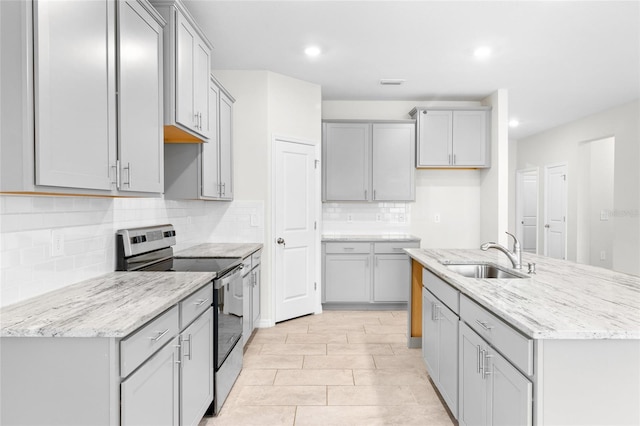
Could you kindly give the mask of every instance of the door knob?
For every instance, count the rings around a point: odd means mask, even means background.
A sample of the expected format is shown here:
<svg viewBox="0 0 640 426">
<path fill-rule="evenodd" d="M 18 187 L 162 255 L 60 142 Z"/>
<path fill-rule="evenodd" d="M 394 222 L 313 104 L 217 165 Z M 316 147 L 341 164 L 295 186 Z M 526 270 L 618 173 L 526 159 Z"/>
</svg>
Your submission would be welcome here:
<svg viewBox="0 0 640 426">
<path fill-rule="evenodd" d="M 285 241 L 283 238 L 279 238 L 276 240 L 277 244 L 281 245 L 286 246 Z"/>
<path fill-rule="evenodd" d="M 550 228 L 550 225 L 549 224 L 545 224 L 544 227 L 546 228 Z"/>
</svg>

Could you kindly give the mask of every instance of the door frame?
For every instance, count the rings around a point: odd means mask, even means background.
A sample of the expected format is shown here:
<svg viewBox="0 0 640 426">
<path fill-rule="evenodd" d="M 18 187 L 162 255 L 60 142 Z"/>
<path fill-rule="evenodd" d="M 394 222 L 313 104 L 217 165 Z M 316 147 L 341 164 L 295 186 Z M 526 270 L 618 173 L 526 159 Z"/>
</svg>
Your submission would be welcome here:
<svg viewBox="0 0 640 426">
<path fill-rule="evenodd" d="M 524 240 L 523 233 L 523 227 L 519 220 L 523 207 L 523 179 L 526 174 L 535 173 L 536 177 L 536 227 L 538 228 L 541 222 L 540 217 L 540 172 L 538 167 L 532 167 L 523 169 L 516 170 L 515 209 L 515 214 L 516 236 L 522 241 Z M 540 250 L 540 243 L 539 234 L 536 228 L 536 254 L 539 254 Z"/>
<path fill-rule="evenodd" d="M 317 226 L 314 234 L 315 256 L 315 281 L 317 285 L 314 315 L 322 313 L 321 294 L 322 294 L 321 267 L 321 250 L 322 208 L 321 159 L 321 146 L 320 142 L 277 134 L 273 134 L 271 140 L 271 174 L 270 193 L 269 195 L 271 207 L 271 221 L 269 235 L 267 236 L 268 246 L 272 254 L 270 262 L 271 294 L 271 307 L 273 315 L 273 323 L 270 325 L 275 325 L 277 299 L 276 301 L 276 263 L 277 244 L 275 240 L 276 230 L 276 199 L 275 195 L 276 183 L 276 174 L 277 142 L 300 144 L 314 147 L 314 154 L 316 158 L 315 169 L 315 187 L 316 195 L 314 204 L 314 208 Z"/>
<path fill-rule="evenodd" d="M 549 184 L 548 180 L 549 174 L 549 169 L 556 167 L 563 166 L 565 167 L 565 184 L 563 197 L 565 206 L 564 235 L 564 259 L 566 260 L 568 257 L 567 249 L 568 250 L 568 217 L 568 186 L 569 182 L 568 171 L 568 162 L 563 162 L 551 163 L 544 166 L 544 215 L 542 219 L 542 227 L 541 227 L 544 237 L 544 250 L 543 255 L 548 257 L 548 231 L 545 225 L 547 223 L 548 215 L 548 193 Z"/>
</svg>

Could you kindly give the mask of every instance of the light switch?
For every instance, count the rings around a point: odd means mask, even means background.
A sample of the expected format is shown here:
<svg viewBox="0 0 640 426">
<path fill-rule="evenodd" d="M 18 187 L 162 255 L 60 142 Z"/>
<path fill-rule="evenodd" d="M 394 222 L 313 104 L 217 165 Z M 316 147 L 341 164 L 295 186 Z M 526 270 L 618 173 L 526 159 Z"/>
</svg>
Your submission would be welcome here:
<svg viewBox="0 0 640 426">
<path fill-rule="evenodd" d="M 64 256 L 64 233 L 60 230 L 53 230 L 51 233 L 51 257 Z"/>
<path fill-rule="evenodd" d="M 438 213 L 437 212 L 434 216 L 434 222 L 436 223 L 440 223 L 441 219 L 440 218 L 440 214 Z"/>
</svg>

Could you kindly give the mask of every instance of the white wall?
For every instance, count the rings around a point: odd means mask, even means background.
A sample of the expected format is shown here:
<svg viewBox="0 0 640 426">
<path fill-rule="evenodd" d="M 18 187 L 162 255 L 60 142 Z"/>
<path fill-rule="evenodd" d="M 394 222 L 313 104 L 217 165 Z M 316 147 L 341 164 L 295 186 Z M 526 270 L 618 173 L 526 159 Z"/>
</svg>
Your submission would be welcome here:
<svg viewBox="0 0 640 426">
<path fill-rule="evenodd" d="M 268 71 L 215 70 L 213 75 L 238 99 L 234 105 L 234 147 L 237 167 L 233 177 L 239 182 L 235 189 L 235 196 L 237 200 L 249 199 L 263 201 L 265 208 L 265 224 L 264 235 L 265 247 L 263 252 L 261 302 L 261 326 L 273 325 L 275 318 L 273 273 L 272 212 L 271 186 L 272 182 L 272 146 L 273 136 L 284 136 L 319 144 L 321 139 L 321 88 L 317 85 Z"/>
<path fill-rule="evenodd" d="M 162 199 L 77 197 L 63 196 L 25 196 L 1 195 L 0 200 L 0 306 L 4 306 L 60 288 L 73 283 L 114 271 L 116 263 L 115 244 L 115 234 L 118 229 L 169 223 L 175 225 L 178 243 L 174 248 L 179 250 L 201 242 L 264 242 L 264 227 L 261 220 L 264 216 L 264 203 L 260 201 L 211 202 L 199 201 L 167 201 Z M 61 232 L 64 237 L 64 255 L 51 257 L 51 231 Z M 251 226 L 251 215 L 258 216 L 258 226 Z"/>
<path fill-rule="evenodd" d="M 577 261 L 578 246 L 578 185 L 585 184 L 578 179 L 581 174 L 579 147 L 583 143 L 612 136 L 615 138 L 614 185 L 614 208 L 611 217 L 614 229 L 613 256 L 613 270 L 640 275 L 640 186 L 640 155 L 639 102 L 635 101 L 584 118 L 517 141 L 517 164 L 515 169 L 539 167 L 541 171 L 546 164 L 568 161 L 568 179 L 567 256 L 569 260 Z M 539 212 L 544 212 L 544 187 L 541 179 Z M 538 243 L 544 242 L 544 224 L 540 222 Z M 540 221 L 544 219 L 540 214 Z"/>
<path fill-rule="evenodd" d="M 506 168 L 506 125 L 506 91 L 499 91 L 481 103 L 494 107 L 492 130 L 492 141 L 494 145 L 500 143 L 500 152 L 492 147 L 492 168 L 487 171 L 477 170 L 416 169 L 416 200 L 412 203 L 398 203 L 390 207 L 387 203 L 324 203 L 323 208 L 323 233 L 410 233 L 422 239 L 421 246 L 425 248 L 476 248 L 485 240 L 497 240 L 501 231 L 507 230 L 507 196 L 506 192 L 508 175 Z M 323 101 L 322 119 L 410 119 L 409 111 L 417 106 L 479 106 L 481 102 L 408 101 Z M 406 218 L 406 223 L 399 222 L 391 208 L 402 210 Z M 375 222 L 376 212 L 384 216 L 381 222 Z M 345 220 L 348 213 L 353 216 L 352 223 Z M 437 213 L 440 217 L 440 223 L 435 223 L 434 217 Z M 499 198 L 498 189 L 505 195 Z"/>
</svg>

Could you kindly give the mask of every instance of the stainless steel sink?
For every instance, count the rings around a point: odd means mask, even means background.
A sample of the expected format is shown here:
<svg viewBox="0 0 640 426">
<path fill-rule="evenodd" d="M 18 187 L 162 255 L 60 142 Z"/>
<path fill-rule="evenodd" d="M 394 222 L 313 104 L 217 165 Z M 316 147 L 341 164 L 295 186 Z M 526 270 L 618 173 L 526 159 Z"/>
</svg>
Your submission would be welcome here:
<svg viewBox="0 0 640 426">
<path fill-rule="evenodd" d="M 474 278 L 512 279 L 518 279 L 525 278 L 527 277 L 496 265 L 488 263 L 446 263 L 445 266 L 452 271 L 465 277 Z"/>
</svg>

